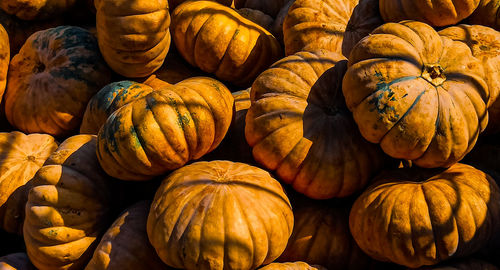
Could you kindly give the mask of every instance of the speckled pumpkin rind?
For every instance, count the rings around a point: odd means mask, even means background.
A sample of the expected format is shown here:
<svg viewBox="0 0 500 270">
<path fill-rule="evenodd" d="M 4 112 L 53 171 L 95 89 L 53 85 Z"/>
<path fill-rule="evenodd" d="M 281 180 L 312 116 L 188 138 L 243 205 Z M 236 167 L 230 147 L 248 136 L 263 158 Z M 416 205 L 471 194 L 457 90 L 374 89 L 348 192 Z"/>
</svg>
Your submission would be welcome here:
<svg viewBox="0 0 500 270">
<path fill-rule="evenodd" d="M 1 257 L 0 258 L 0 270 L 36 270 L 36 269 L 31 263 L 26 253 L 14 253 Z"/>
<path fill-rule="evenodd" d="M 135 101 L 124 106 L 111 115 L 100 131 L 98 137 L 98 148 L 97 155 L 102 166 L 109 175 L 124 180 L 147 180 L 183 166 L 190 160 L 198 159 L 218 146 L 224 137 L 228 129 L 232 118 L 233 98 L 228 89 L 221 83 L 214 79 L 203 77 L 198 77 L 185 80 L 177 84 L 159 89 Z"/>
<path fill-rule="evenodd" d="M 261 268 L 258 269 L 260 270 L 326 270 L 326 268 L 319 266 L 312 266 L 304 262 L 288 262 L 284 263 L 272 263 Z"/>
<path fill-rule="evenodd" d="M 354 238 L 363 251 L 375 259 L 383 261 L 388 261 L 414 268 L 426 265 L 432 265 L 453 257 L 464 257 L 472 254 L 480 249 L 499 233 L 500 203 L 500 190 L 492 177 L 468 165 L 458 163 L 447 169 L 423 169 L 419 168 L 399 169 L 385 172 L 376 177 L 373 184 L 355 201 L 350 214 L 350 229 Z"/>
<path fill-rule="evenodd" d="M 373 143 L 379 143 L 386 153 L 395 158 L 410 160 L 415 164 L 422 167 L 448 167 L 462 159 L 473 147 L 480 132 L 484 130 L 488 121 L 487 104 L 491 101 L 483 65 L 480 60 L 474 57 L 466 44 L 440 36 L 430 25 L 413 21 L 405 21 L 400 23 L 388 23 L 378 28 L 369 36 L 363 39 L 355 46 L 350 55 L 348 69 L 343 81 L 343 91 L 348 108 L 353 112 L 354 118 L 364 138 Z"/>
<path fill-rule="evenodd" d="M 26 20 L 45 19 L 57 16 L 73 7 L 77 2 L 76 0 L 66 0 L 62 1 L 58 0 L 2 0 L 0 3 L 0 8 L 3 9 L 6 13 L 14 15 L 21 19 Z"/>
<path fill-rule="evenodd" d="M 143 97 L 153 91 L 153 88 L 147 85 L 131 81 L 122 81 L 116 82 L 107 85 L 98 92 L 90 101 L 84 114 L 82 123 L 80 127 L 80 133 L 87 134 L 97 134 L 108 118 L 113 112 L 125 105 L 139 98 Z"/>
<path fill-rule="evenodd" d="M 8 69 L 10 61 L 10 48 L 9 37 L 7 32 L 4 27 L 0 23 L 0 100 L 2 99 L 6 86 Z"/>
<path fill-rule="evenodd" d="M 254 159 L 268 169 L 274 171 L 282 181 L 292 185 L 294 189 L 312 198 L 319 199 L 348 196 L 365 187 L 372 176 L 382 168 L 385 158 L 378 146 L 369 143 L 361 137 L 351 114 L 345 105 L 341 89 L 342 81 L 347 65 L 345 58 L 339 54 L 323 50 L 312 52 L 301 52 L 278 61 L 255 80 L 251 90 L 251 106 L 246 115 L 245 135 L 248 143 L 252 148 Z"/>
<path fill-rule="evenodd" d="M 241 86 L 245 86 L 251 83 L 259 73 L 281 57 L 282 53 L 279 43 L 268 31 L 238 14 L 235 10 L 212 1 L 192 1 L 184 3 L 175 9 L 172 15 L 172 32 L 174 41 L 179 52 L 190 64 L 197 67 L 206 72 L 214 74 L 217 78 Z"/>
<path fill-rule="evenodd" d="M 13 57 L 9 67 L 7 87 L 4 98 L 6 117 L 13 126 L 26 133 L 45 133 L 57 136 L 63 136 L 69 134 L 79 127 L 88 102 L 94 94 L 110 81 L 110 72 L 101 56 L 95 39 L 90 32 L 79 27 L 67 26 L 62 26 L 37 32 L 30 37 L 17 55 Z"/>
<path fill-rule="evenodd" d="M 262 169 L 245 164 L 226 161 L 214 161 L 210 162 L 197 162 L 177 170 L 165 178 L 155 195 L 148 218 L 147 227 L 148 237 L 161 259 L 167 264 L 176 268 L 191 270 L 230 269 L 255 269 L 260 265 L 270 263 L 282 253 L 293 228 L 293 215 L 290 203 L 279 182 L 272 178 L 270 174 Z"/>
</svg>

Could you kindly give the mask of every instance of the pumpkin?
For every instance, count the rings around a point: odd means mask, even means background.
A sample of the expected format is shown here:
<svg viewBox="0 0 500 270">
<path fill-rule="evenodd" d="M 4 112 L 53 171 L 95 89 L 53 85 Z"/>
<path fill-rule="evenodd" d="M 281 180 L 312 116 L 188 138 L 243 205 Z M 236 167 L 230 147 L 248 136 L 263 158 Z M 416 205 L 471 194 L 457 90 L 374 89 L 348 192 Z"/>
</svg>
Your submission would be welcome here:
<svg viewBox="0 0 500 270">
<path fill-rule="evenodd" d="M 98 92 L 90 101 L 87 106 L 80 129 L 80 133 L 91 134 L 97 134 L 102 125 L 106 122 L 107 118 L 115 111 L 125 105 L 152 92 L 153 90 L 150 86 L 132 81 L 121 81 L 119 82 L 115 82 L 107 85 Z"/>
<path fill-rule="evenodd" d="M 288 0 L 285 5 L 283 5 L 278 14 L 277 14 L 272 26 L 271 27 L 271 31 L 278 41 L 282 44 L 283 44 L 283 28 L 285 17 L 287 16 L 289 9 L 291 6 L 295 1 L 296 0 Z"/>
<path fill-rule="evenodd" d="M 28 189 L 26 185 L 32 179 L 36 172 L 50 155 L 57 147 L 57 143 L 52 136 L 44 134 L 34 134 L 26 135 L 20 132 L 15 131 L 10 133 L 0 132 L 0 224 L 3 229 L 11 233 L 17 233 L 21 234 L 24 217 L 24 209 L 26 202 Z"/>
<path fill-rule="evenodd" d="M 414 168 L 398 169 L 382 173 L 375 179 L 373 184 L 355 201 L 350 214 L 350 229 L 354 238 L 363 251 L 375 259 L 383 261 L 388 261 L 414 268 L 426 265 L 432 265 L 452 257 L 463 257 L 474 253 L 499 232 L 500 202 L 500 191 L 494 180 L 488 175 L 468 165 L 457 163 L 449 168 L 429 169 Z"/>
<path fill-rule="evenodd" d="M 213 73 L 217 78 L 242 86 L 250 84 L 258 74 L 279 58 L 282 53 L 278 41 L 265 29 L 253 22 L 249 21 L 232 9 L 212 1 L 188 1 L 177 7 L 172 14 L 172 31 L 174 41 L 178 50 L 187 62 L 208 73 Z"/>
<path fill-rule="evenodd" d="M 500 76 L 500 32 L 497 31 L 491 28 L 479 25 L 460 25 L 446 28 L 438 32 L 440 35 L 450 38 L 453 40 L 460 41 L 468 45 L 472 52 L 473 56 L 479 59 L 483 64 L 485 75 L 485 80 L 488 85 L 490 95 L 489 114 L 489 120 L 485 133 L 495 133 L 500 132 L 500 100 L 497 99 L 500 94 L 500 82 L 498 79 Z"/>
<path fill-rule="evenodd" d="M 222 83 L 210 78 L 198 77 L 185 80 L 177 84 L 162 88 L 153 92 L 122 107 L 111 115 L 99 132 L 97 154 L 101 165 L 109 175 L 124 180 L 147 180 L 183 166 L 190 160 L 194 160 L 215 149 L 225 136 L 231 122 L 232 114 L 233 99 L 228 89 Z"/>
<path fill-rule="evenodd" d="M 373 260 L 361 251 L 352 237 L 349 230 L 349 213 L 350 205 L 343 203 L 327 203 L 323 202 L 319 203 L 306 201 L 306 202 L 294 208 L 294 228 L 285 250 L 277 260 L 281 262 L 300 261 L 324 266 L 330 270 L 357 269 L 361 270 L 370 269 Z"/>
<path fill-rule="evenodd" d="M 87 31 L 79 27 L 67 26 L 62 26 L 37 32 L 30 37 L 20 51 L 11 61 L 9 67 L 7 87 L 4 99 L 7 120 L 16 128 L 26 133 L 45 133 L 56 136 L 64 136 L 69 134 L 79 127 L 86 105 L 93 95 L 109 82 L 110 73 L 100 54 L 95 38 Z"/>
<path fill-rule="evenodd" d="M 255 10 L 259 10 L 264 13 L 272 17 L 275 17 L 280 11 L 282 7 L 286 4 L 288 0 L 275 0 L 271 1 L 267 0 L 234 0 L 233 3 L 235 7 L 235 8 L 239 9 L 244 8 L 249 8 Z"/>
<path fill-rule="evenodd" d="M 100 48 L 105 60 L 114 71 L 126 77 L 145 77 L 150 75 L 156 70 L 161 67 L 170 47 L 171 38 L 169 29 L 170 23 L 168 0 L 149 1 L 133 0 L 95 0 L 97 33 Z"/>
<path fill-rule="evenodd" d="M 255 80 L 251 90 L 251 106 L 246 115 L 245 135 L 248 143 L 251 147 L 254 159 L 268 169 L 275 171 L 281 180 L 292 185 L 295 190 L 315 199 L 349 196 L 365 187 L 372 176 L 385 165 L 384 155 L 377 146 L 369 143 L 361 137 L 351 114 L 345 105 L 341 90 L 342 80 L 347 64 L 341 55 L 323 50 L 313 52 L 301 52 L 278 61 Z"/>
<path fill-rule="evenodd" d="M 6 13 L 14 15 L 21 19 L 26 20 L 44 19 L 53 17 L 62 13 L 72 8 L 76 4 L 77 0 L 67 0 L 63 1 L 55 0 L 42 0 L 38 1 L 30 0 L 2 0 L 0 3 L 0 8 L 4 10 Z"/>
<path fill-rule="evenodd" d="M 148 216 L 147 231 L 149 239 L 161 259 L 169 266 L 190 270 L 223 269 L 254 269 L 263 264 L 270 263 L 282 253 L 293 228 L 293 215 L 290 203 L 279 182 L 272 178 L 269 173 L 259 168 L 242 163 L 236 163 L 228 161 L 213 161 L 211 162 L 196 162 L 175 171 L 163 180 L 162 184 L 156 193 Z"/>
<path fill-rule="evenodd" d="M 476 24 L 488 26 L 500 31 L 500 0 L 480 0 L 479 5 L 471 15 L 468 19 L 468 22 L 472 24 Z"/>
<path fill-rule="evenodd" d="M 236 10 L 236 12 L 245 18 L 259 25 L 265 29 L 271 32 L 271 28 L 273 24 L 274 21 L 272 17 L 266 14 L 259 10 L 247 8 L 243 8 Z"/>
<path fill-rule="evenodd" d="M 0 24 L 0 101 L 3 96 L 6 86 L 7 75 L 10 59 L 10 49 L 9 38 L 8 34 L 2 24 Z"/>
<path fill-rule="evenodd" d="M 179 5 L 189 0 L 168 0 L 170 9 L 173 10 Z M 211 0 L 226 6 L 233 6 L 234 8 L 233 1 L 234 0 Z"/>
<path fill-rule="evenodd" d="M 120 215 L 106 232 L 102 238 L 91 260 L 84 270 L 93 270 L 106 269 L 110 270 L 145 269 L 168 269 L 158 257 L 155 251 L 149 242 L 146 231 L 146 225 L 150 204 L 148 201 L 141 201 L 129 207 Z"/>
<path fill-rule="evenodd" d="M 261 268 L 259 269 L 262 270 L 325 270 L 327 269 L 320 266 L 312 266 L 304 262 L 290 262 L 288 263 L 272 263 L 268 265 Z"/>
<path fill-rule="evenodd" d="M 352 50 L 349 60 L 349 67 L 343 81 L 343 91 L 348 108 L 353 112 L 354 118 L 364 138 L 373 143 L 379 143 L 386 154 L 395 158 L 410 160 L 419 167 L 448 167 L 462 159 L 473 147 L 480 132 L 484 130 L 488 122 L 487 106 L 490 96 L 482 63 L 473 56 L 468 46 L 462 42 L 440 36 L 430 25 L 413 21 L 405 21 L 400 23 L 388 23 L 378 28 L 369 36 L 361 40 Z"/>
<path fill-rule="evenodd" d="M 111 194 L 110 177 L 105 174 L 99 166 L 96 156 L 96 135 L 76 135 L 65 140 L 53 154 L 48 158 L 43 167 L 39 169 L 32 181 L 25 210 L 26 216 L 23 228 L 23 233 L 28 256 L 34 265 L 40 270 L 71 269 L 82 269 L 91 257 L 98 242 L 96 238 L 107 229 L 109 215 L 113 204 L 113 198 Z"/>
<path fill-rule="evenodd" d="M 203 72 L 189 65 L 175 49 L 175 47 L 173 47 L 166 56 L 164 64 L 159 68 L 161 69 L 156 70 L 152 76 L 156 76 L 157 79 L 161 80 L 170 84 L 175 84 L 181 81 L 192 77 L 203 76 Z M 156 89 L 161 88 L 155 85 L 148 84 L 148 82 L 143 82 L 149 85 Z"/>
<path fill-rule="evenodd" d="M 423 22 L 435 26 L 444 26 L 453 25 L 468 17 L 478 7 L 480 0 L 452 0 L 430 1 L 398 0 L 380 0 L 379 4 L 381 15 L 386 22 L 398 22 L 404 20 L 414 20 Z"/>
<path fill-rule="evenodd" d="M 26 253 L 14 253 L 1 257 L 0 258 L 0 270 L 36 270 L 36 269 L 31 263 Z"/>
<path fill-rule="evenodd" d="M 467 258 L 467 259 L 460 260 L 452 262 L 445 262 L 432 267 L 422 267 L 417 270 L 468 270 L 472 269 L 477 270 L 497 270 L 499 269 L 495 266 L 487 262 L 480 260 L 471 258 Z"/>
</svg>

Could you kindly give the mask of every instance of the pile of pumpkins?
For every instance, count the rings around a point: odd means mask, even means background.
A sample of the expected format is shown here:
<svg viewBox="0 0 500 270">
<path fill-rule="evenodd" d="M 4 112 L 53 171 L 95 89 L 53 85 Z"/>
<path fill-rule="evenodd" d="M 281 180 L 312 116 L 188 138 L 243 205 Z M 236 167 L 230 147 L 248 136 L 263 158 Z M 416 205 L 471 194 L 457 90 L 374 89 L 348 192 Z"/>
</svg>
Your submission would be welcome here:
<svg viewBox="0 0 500 270">
<path fill-rule="evenodd" d="M 457 269 L 496 270 L 500 265 L 500 190 L 497 182 L 500 178 L 500 0 L 188 0 L 0 0 L 0 269 L 77 270 L 138 270 L 142 269 L 233 270 Z"/>
</svg>

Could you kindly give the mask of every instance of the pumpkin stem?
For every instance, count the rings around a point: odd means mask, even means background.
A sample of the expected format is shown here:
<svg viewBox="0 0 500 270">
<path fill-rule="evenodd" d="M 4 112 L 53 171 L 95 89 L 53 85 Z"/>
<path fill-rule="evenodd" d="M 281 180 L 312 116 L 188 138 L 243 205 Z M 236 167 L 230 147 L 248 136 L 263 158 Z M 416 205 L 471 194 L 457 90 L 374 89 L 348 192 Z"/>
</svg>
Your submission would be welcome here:
<svg viewBox="0 0 500 270">
<path fill-rule="evenodd" d="M 444 69 L 438 64 L 430 64 L 424 66 L 421 77 L 423 78 L 435 86 L 440 86 L 446 79 L 446 78 L 444 74 Z"/>
</svg>

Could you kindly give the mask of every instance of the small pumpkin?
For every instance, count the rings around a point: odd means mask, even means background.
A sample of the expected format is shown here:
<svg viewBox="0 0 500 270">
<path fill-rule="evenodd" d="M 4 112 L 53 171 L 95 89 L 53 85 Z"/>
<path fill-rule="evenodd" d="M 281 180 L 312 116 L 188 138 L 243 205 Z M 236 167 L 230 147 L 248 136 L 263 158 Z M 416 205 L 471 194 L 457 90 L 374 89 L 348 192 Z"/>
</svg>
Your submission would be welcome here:
<svg viewBox="0 0 500 270">
<path fill-rule="evenodd" d="M 250 84 L 258 74 L 279 58 L 282 53 L 278 41 L 264 28 L 238 14 L 235 10 L 212 1 L 188 1 L 177 7 L 172 14 L 172 28 L 173 38 L 177 48 L 186 61 L 206 72 L 215 74 L 217 78 L 242 86 Z"/>
<path fill-rule="evenodd" d="M 280 184 L 266 171 L 246 164 L 227 161 L 213 161 L 211 162 L 197 162 L 178 169 L 164 179 L 153 200 L 147 222 L 147 231 L 149 239 L 159 256 L 165 263 L 172 267 L 190 270 L 225 269 L 254 269 L 263 264 L 270 263 L 279 256 L 284 249 L 293 227 L 293 216 L 290 203 Z"/>
<path fill-rule="evenodd" d="M 469 47 L 462 42 L 440 36 L 430 25 L 413 21 L 405 21 L 400 23 L 388 23 L 379 27 L 357 44 L 350 54 L 349 67 L 343 81 L 343 91 L 348 108 L 353 112 L 354 118 L 363 137 L 373 143 L 379 143 L 384 151 L 393 158 L 409 160 L 420 167 L 448 167 L 462 159 L 473 147 L 479 135 L 486 127 L 488 120 L 487 105 L 490 101 L 490 93 L 485 78 L 483 63 L 473 56 Z"/>
<path fill-rule="evenodd" d="M 170 18 L 168 0 L 147 1 L 135 0 L 95 0 L 97 33 L 100 48 L 105 60 L 114 71 L 126 77 L 144 77 L 148 76 L 161 67 L 168 52 L 170 47 L 171 39 L 169 27 L 170 25 Z"/>
<path fill-rule="evenodd" d="M 32 181 L 25 210 L 26 216 L 23 228 L 23 233 L 28 256 L 34 265 L 41 270 L 70 269 L 82 269 L 91 257 L 98 242 L 96 238 L 106 230 L 113 203 L 113 199 L 110 185 L 111 178 L 104 173 L 100 167 L 96 157 L 96 135 L 76 135 L 65 140 L 53 154 L 48 158 L 43 167 L 39 169 Z"/>
<path fill-rule="evenodd" d="M 88 102 L 110 79 L 110 72 L 100 54 L 95 38 L 88 31 L 78 27 L 68 26 L 61 26 L 37 32 L 30 37 L 17 55 L 13 57 L 9 67 L 7 87 L 4 99 L 6 117 L 13 126 L 26 133 L 45 133 L 56 136 L 64 136 L 69 134 L 79 127 Z"/>
<path fill-rule="evenodd" d="M 259 269 L 262 270 L 326 270 L 326 268 L 319 266 L 312 266 L 304 262 L 288 262 L 286 263 L 272 263 L 268 265 L 261 268 Z"/>
<path fill-rule="evenodd" d="M 233 97 L 227 88 L 221 83 L 214 79 L 203 77 L 197 77 L 185 80 L 175 85 L 168 86 L 157 90 L 120 108 L 111 115 L 99 132 L 97 155 L 102 166 L 109 175 L 124 180 L 147 180 L 183 166 L 190 160 L 196 160 L 217 147 L 224 137 L 229 127 L 232 116 Z"/>
<path fill-rule="evenodd" d="M 30 0 L 2 0 L 0 3 L 0 8 L 4 10 L 6 13 L 14 15 L 21 19 L 26 20 L 45 19 L 53 17 L 59 15 L 72 8 L 78 2 L 75 0 L 67 0 L 63 1 L 55 0 L 42 0 L 38 1 Z"/>
<path fill-rule="evenodd" d="M 479 5 L 471 15 L 468 19 L 469 24 L 475 24 L 487 26 L 491 27 L 497 30 L 500 30 L 500 0 L 480 0 Z"/>
<path fill-rule="evenodd" d="M 398 169 L 385 172 L 376 177 L 373 184 L 355 201 L 350 214 L 350 229 L 354 238 L 363 251 L 375 259 L 383 261 L 388 261 L 414 268 L 427 265 L 432 265 L 453 257 L 463 257 L 474 253 L 484 246 L 488 241 L 500 232 L 500 191 L 494 180 L 488 175 L 468 165 L 458 163 L 447 169 L 426 169 L 416 168 Z"/>
<path fill-rule="evenodd" d="M 36 269 L 31 263 L 26 253 L 14 253 L 4 256 L 0 257 L 0 270 L 36 270 Z"/>
<path fill-rule="evenodd" d="M 468 258 L 460 260 L 451 262 L 444 262 L 435 266 L 427 267 L 421 267 L 416 270 L 472 270 L 470 269 L 479 270 L 498 270 L 498 268 L 494 265 L 484 261 L 472 258 Z"/>
<path fill-rule="evenodd" d="M 7 79 L 7 75 L 10 59 L 10 50 L 9 37 L 7 32 L 0 22 L 0 101 L 2 98 L 6 87 Z"/>
<path fill-rule="evenodd" d="M 115 82 L 107 85 L 98 92 L 89 102 L 85 111 L 80 129 L 80 133 L 87 134 L 97 134 L 108 118 L 113 112 L 125 105 L 152 92 L 154 89 L 147 85 L 131 81 L 121 81 L 119 82 Z"/>
</svg>

